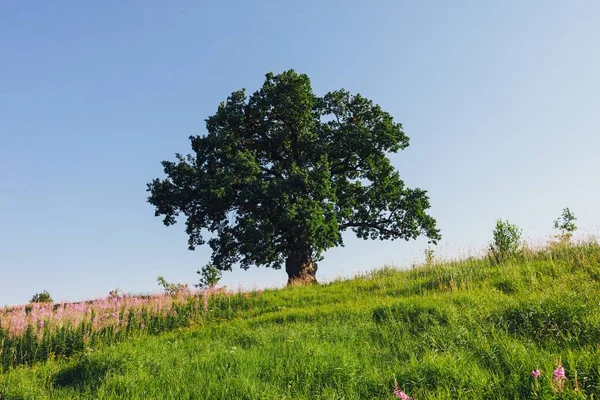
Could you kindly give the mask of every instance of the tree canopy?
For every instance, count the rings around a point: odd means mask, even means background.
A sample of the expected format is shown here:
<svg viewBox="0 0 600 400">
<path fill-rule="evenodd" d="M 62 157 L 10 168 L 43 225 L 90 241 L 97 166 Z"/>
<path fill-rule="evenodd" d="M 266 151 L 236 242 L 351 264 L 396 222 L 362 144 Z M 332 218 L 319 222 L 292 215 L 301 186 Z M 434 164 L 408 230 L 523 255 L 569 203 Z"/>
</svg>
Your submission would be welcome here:
<svg viewBox="0 0 600 400">
<path fill-rule="evenodd" d="M 342 232 L 349 229 L 362 239 L 414 239 L 423 234 L 433 243 L 441 238 L 434 219 L 425 212 L 431 205 L 425 190 L 407 188 L 387 156 L 409 146 L 409 139 L 391 115 L 366 98 L 341 90 L 330 92 L 321 97 L 314 94 L 308 76 L 291 70 L 277 75 L 268 72 L 262 88 L 248 97 L 244 89 L 233 92 L 206 121 L 207 135 L 190 137 L 192 154 L 176 154 L 176 161 L 162 161 L 166 178 L 157 178 L 148 184 L 148 202 L 155 207 L 155 216 L 162 216 L 165 226 L 175 224 L 179 215 L 185 216 L 189 250 L 207 243 L 213 251 L 211 261 L 218 270 L 230 270 L 235 263 L 246 269 L 253 265 L 279 269 L 285 265 L 290 283 L 295 280 L 314 281 L 317 262 L 325 250 L 343 244 Z"/>
</svg>

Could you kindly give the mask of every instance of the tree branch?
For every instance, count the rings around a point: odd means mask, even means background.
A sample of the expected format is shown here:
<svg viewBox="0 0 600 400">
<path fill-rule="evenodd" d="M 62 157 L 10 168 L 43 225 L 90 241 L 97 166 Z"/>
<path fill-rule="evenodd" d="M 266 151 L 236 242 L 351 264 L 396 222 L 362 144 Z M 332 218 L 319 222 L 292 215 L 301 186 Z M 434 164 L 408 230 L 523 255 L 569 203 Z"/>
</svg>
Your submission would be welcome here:
<svg viewBox="0 0 600 400">
<path fill-rule="evenodd" d="M 350 162 L 350 158 L 351 154 L 348 154 L 342 162 L 336 164 L 331 168 L 330 173 L 332 175 L 340 175 L 353 170 L 356 170 L 356 167 L 354 167 L 347 164 Z"/>
<path fill-rule="evenodd" d="M 376 223 L 369 223 L 349 222 L 345 222 L 347 223 L 340 224 L 339 227 L 340 230 L 343 230 L 347 228 L 358 227 L 363 227 L 377 230 L 378 231 L 383 234 L 392 235 L 396 235 L 399 233 L 396 231 L 384 228 Z"/>
</svg>

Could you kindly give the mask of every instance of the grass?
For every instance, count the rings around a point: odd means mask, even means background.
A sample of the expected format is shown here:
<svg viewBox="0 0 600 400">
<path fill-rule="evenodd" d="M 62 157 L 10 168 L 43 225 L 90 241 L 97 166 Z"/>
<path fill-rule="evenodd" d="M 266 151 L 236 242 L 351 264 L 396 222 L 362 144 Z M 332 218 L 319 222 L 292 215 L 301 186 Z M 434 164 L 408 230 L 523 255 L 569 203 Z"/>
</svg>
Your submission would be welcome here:
<svg viewBox="0 0 600 400">
<path fill-rule="evenodd" d="M 98 341 L 65 357 L 49 355 L 46 361 L 12 367 L 0 374 L 0 399 L 393 399 L 394 377 L 403 391 L 416 399 L 439 399 L 600 398 L 600 246 L 594 241 L 570 246 L 552 246 L 539 250 L 524 250 L 500 266 L 483 258 L 425 266 L 402 272 L 388 267 L 351 280 L 307 287 L 293 287 L 256 294 L 214 297 L 206 312 L 195 312 L 185 328 L 175 324 L 170 332 L 154 335 L 146 331 L 123 337 L 116 344 Z M 564 389 L 558 390 L 551 373 L 560 362 L 568 375 Z M 529 374 L 538 367 L 543 375 L 536 381 Z"/>
</svg>

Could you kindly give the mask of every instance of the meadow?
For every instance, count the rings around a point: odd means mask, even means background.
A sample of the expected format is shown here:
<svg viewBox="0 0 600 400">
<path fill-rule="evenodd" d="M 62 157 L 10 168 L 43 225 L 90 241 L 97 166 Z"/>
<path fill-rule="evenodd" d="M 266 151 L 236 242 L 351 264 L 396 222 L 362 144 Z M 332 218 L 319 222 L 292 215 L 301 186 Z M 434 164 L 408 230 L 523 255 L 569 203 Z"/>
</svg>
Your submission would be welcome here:
<svg viewBox="0 0 600 400">
<path fill-rule="evenodd" d="M 391 399 L 395 398 L 434 399 L 591 399 L 600 397 L 600 246 L 595 239 L 575 244 L 554 244 L 535 249 L 524 248 L 501 262 L 485 257 L 430 263 L 408 270 L 384 268 L 349 279 L 324 284 L 242 293 L 216 287 L 207 291 L 189 291 L 151 296 L 117 296 L 75 304 L 27 305 L 0 310 L 1 399 Z"/>
</svg>

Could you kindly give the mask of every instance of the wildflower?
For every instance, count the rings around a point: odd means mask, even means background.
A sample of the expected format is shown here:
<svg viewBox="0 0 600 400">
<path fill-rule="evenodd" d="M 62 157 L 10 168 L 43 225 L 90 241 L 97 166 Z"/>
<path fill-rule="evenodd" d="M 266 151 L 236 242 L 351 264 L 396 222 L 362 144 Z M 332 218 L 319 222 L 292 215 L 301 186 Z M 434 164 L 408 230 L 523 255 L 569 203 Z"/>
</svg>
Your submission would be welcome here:
<svg viewBox="0 0 600 400">
<path fill-rule="evenodd" d="M 541 375 L 541 372 L 538 367 L 535 370 L 531 372 L 531 375 L 534 379 L 535 383 L 535 387 L 536 391 L 539 391 L 540 389 L 540 385 L 539 380 L 538 380 Z"/>
<path fill-rule="evenodd" d="M 557 381 L 560 380 L 567 380 L 564 369 L 560 363 L 554 371 L 553 376 L 553 380 Z"/>
<path fill-rule="evenodd" d="M 564 368 L 563 367 L 559 361 L 556 368 L 553 373 L 553 379 L 552 377 L 553 385 L 554 389 L 557 391 L 562 391 L 564 387 L 565 382 L 567 379 Z"/>
<path fill-rule="evenodd" d="M 396 397 L 402 400 L 413 400 L 412 397 L 410 397 L 404 392 L 399 388 L 398 383 L 396 379 L 396 377 L 394 377 L 394 392 L 393 392 Z"/>
<path fill-rule="evenodd" d="M 402 391 L 400 390 L 394 390 L 394 392 L 395 396 L 403 400 L 412 400 L 412 398 L 411 398 Z"/>
</svg>

